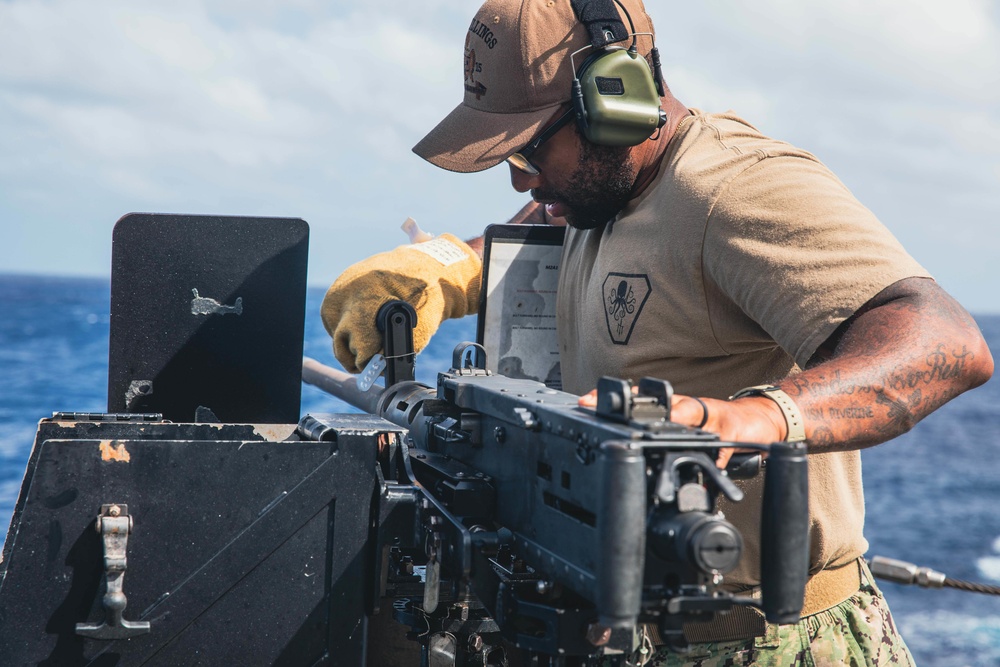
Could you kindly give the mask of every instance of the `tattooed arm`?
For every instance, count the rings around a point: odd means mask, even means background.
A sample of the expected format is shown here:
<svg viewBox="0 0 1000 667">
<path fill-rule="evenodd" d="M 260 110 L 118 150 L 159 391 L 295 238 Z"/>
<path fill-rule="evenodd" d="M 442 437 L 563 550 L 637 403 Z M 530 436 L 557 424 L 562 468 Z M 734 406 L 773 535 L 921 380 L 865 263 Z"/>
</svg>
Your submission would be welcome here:
<svg viewBox="0 0 1000 667">
<path fill-rule="evenodd" d="M 792 397 L 803 415 L 810 452 L 816 453 L 864 448 L 883 442 L 910 430 L 917 422 L 954 397 L 987 381 L 993 373 L 993 358 L 972 317 L 932 279 L 912 278 L 897 282 L 881 292 L 844 323 L 817 352 L 806 370 L 777 384 Z M 705 428 L 719 433 L 725 439 L 766 442 L 785 439 L 788 430 L 777 404 L 765 397 L 749 397 L 730 402 L 706 399 L 710 416 Z M 699 403 L 682 396 L 675 403 L 674 420 L 696 425 L 704 415 Z"/>
<path fill-rule="evenodd" d="M 807 438 L 814 452 L 859 448 L 881 443 L 911 429 L 916 423 L 954 397 L 987 381 L 993 373 L 994 362 L 973 318 L 933 280 L 914 278 L 901 281 L 884 290 L 841 326 L 813 358 L 813 364 L 800 374 L 787 379 L 782 386 L 806 414 Z"/>
</svg>

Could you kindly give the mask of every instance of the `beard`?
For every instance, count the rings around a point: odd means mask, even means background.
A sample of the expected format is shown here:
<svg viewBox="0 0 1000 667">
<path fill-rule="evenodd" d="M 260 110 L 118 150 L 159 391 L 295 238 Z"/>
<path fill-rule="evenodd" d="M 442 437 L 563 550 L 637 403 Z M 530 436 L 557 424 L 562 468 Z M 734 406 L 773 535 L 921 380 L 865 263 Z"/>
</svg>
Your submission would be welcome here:
<svg viewBox="0 0 1000 667">
<path fill-rule="evenodd" d="M 624 208 L 631 197 L 635 176 L 634 164 L 629 147 L 603 146 L 590 143 L 581 137 L 582 146 L 580 166 L 570 177 L 565 189 L 558 191 L 547 188 L 532 189 L 532 196 L 537 200 L 555 200 L 563 203 L 569 210 L 565 217 L 568 224 L 579 230 L 593 229 L 607 224 Z"/>
</svg>

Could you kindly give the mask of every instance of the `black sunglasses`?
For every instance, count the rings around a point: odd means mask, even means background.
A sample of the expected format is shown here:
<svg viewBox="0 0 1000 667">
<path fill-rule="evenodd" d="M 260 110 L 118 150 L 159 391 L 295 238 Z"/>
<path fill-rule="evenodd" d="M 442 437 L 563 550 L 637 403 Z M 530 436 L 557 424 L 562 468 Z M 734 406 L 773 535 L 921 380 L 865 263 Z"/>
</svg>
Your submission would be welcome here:
<svg viewBox="0 0 1000 667">
<path fill-rule="evenodd" d="M 507 158 L 506 162 L 515 168 L 529 175 L 540 175 L 540 169 L 530 161 L 531 156 L 548 140 L 565 125 L 575 118 L 574 108 L 570 108 L 559 118 L 536 138 L 518 151 Z"/>
</svg>

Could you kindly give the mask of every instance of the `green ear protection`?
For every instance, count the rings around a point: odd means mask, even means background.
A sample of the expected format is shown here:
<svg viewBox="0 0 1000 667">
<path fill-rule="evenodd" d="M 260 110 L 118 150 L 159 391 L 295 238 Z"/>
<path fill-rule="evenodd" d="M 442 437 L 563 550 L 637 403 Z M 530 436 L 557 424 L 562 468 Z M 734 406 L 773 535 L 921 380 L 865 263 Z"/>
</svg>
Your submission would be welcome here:
<svg viewBox="0 0 1000 667">
<path fill-rule="evenodd" d="M 663 93 L 658 52 L 654 44 L 651 54 L 654 63 L 655 75 L 643 56 L 638 54 L 634 30 L 628 34 L 615 11 L 613 18 L 594 19 L 592 9 L 603 3 L 575 0 L 573 4 L 578 16 L 587 26 L 592 38 L 593 51 L 576 71 L 572 86 L 572 96 L 578 127 L 587 140 L 594 144 L 612 146 L 627 146 L 638 145 L 650 137 L 667 119 L 660 106 L 660 97 Z M 613 41 L 623 41 L 630 33 L 633 41 L 629 48 L 606 45 Z M 614 6 L 608 1 L 602 9 L 601 17 L 609 17 L 608 4 L 613 12 Z M 631 23 L 631 19 L 626 10 L 622 8 Z"/>
</svg>

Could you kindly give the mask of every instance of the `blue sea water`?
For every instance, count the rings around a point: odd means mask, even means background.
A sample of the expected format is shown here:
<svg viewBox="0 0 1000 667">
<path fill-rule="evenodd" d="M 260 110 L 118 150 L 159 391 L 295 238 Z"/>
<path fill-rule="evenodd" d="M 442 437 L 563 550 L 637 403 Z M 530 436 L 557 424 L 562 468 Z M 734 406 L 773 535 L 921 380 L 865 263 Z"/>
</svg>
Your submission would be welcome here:
<svg viewBox="0 0 1000 667">
<path fill-rule="evenodd" d="M 1000 411 L 1000 377 L 946 405 L 900 439 L 863 452 L 865 490 L 867 502 L 866 535 L 872 547 L 868 553 L 904 559 L 937 569 L 956 579 L 1000 584 Z M 0 275 L 0 525 L 7 526 L 38 421 L 56 411 L 105 411 L 107 388 L 110 285 L 106 280 L 96 280 Z M 1000 664 L 1000 598 L 949 590 L 930 590 L 885 583 L 881 586 L 919 666 L 994 667 Z M 418 379 L 432 384 L 436 372 L 450 365 L 451 350 L 458 341 L 475 338 L 474 320 L 448 321 L 418 360 Z M 334 366 L 328 338 L 317 315 L 323 290 L 309 289 L 304 353 Z M 357 411 L 310 386 L 302 386 L 302 412 Z M 1000 356 L 1000 316 L 976 317 L 996 358 Z"/>
</svg>

